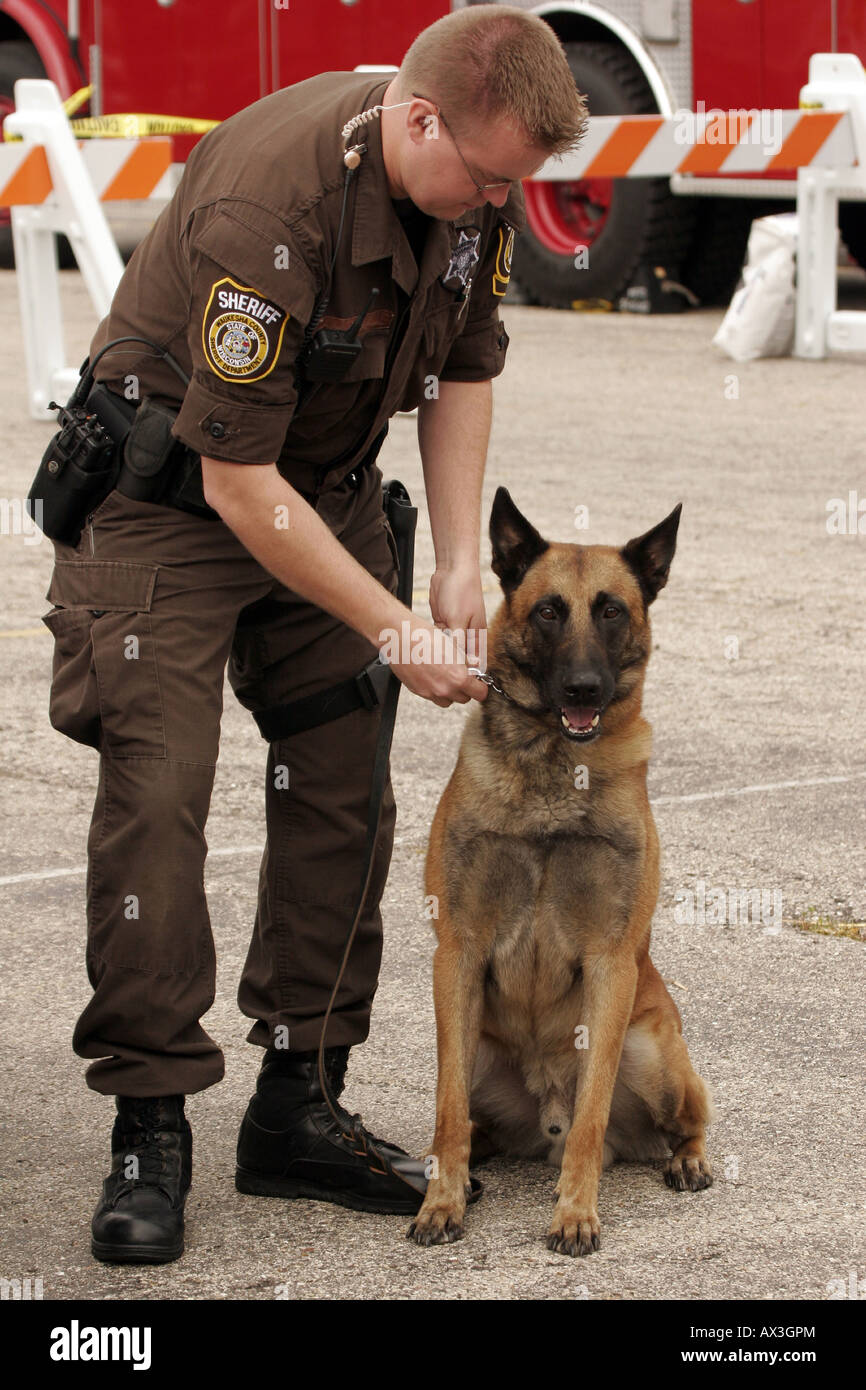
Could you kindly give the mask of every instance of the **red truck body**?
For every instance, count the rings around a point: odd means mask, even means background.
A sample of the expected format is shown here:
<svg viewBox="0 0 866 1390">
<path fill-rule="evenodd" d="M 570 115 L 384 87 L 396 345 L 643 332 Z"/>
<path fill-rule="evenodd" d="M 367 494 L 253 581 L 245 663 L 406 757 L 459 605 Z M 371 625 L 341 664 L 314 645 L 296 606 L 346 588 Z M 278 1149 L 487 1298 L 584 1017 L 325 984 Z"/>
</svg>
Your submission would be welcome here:
<svg viewBox="0 0 866 1390">
<path fill-rule="evenodd" d="M 810 55 L 817 52 L 854 52 L 866 58 L 866 4 L 861 0 L 793 0 L 697 0 L 692 9 L 692 44 L 694 96 L 708 107 L 796 109 L 799 90 L 806 82 Z"/>
</svg>

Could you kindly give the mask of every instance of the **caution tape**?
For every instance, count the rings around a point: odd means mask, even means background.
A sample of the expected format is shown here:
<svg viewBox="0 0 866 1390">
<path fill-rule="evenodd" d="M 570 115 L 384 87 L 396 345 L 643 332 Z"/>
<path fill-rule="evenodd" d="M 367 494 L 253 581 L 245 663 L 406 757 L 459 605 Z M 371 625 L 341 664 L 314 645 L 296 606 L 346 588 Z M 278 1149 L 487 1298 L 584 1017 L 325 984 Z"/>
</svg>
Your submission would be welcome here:
<svg viewBox="0 0 866 1390">
<path fill-rule="evenodd" d="M 79 139 L 102 138 L 115 138 L 131 140 L 155 136 L 205 134 L 221 122 L 213 120 L 140 113 L 118 113 L 112 115 L 71 118 L 68 123 L 74 135 Z M 70 96 L 63 104 L 69 117 L 88 100 L 92 93 L 92 87 L 85 87 Z M 19 141 L 21 137 L 8 132 L 4 127 L 4 141 Z"/>
<path fill-rule="evenodd" d="M 73 116 L 91 97 L 93 90 L 93 85 L 88 85 L 79 89 L 63 101 L 63 108 L 67 116 Z"/>
<path fill-rule="evenodd" d="M 123 113 L 96 117 L 71 118 L 70 126 L 77 138 L 113 138 L 134 139 L 159 135 L 172 135 L 205 134 L 221 122 L 212 120 L 137 113 Z"/>
</svg>

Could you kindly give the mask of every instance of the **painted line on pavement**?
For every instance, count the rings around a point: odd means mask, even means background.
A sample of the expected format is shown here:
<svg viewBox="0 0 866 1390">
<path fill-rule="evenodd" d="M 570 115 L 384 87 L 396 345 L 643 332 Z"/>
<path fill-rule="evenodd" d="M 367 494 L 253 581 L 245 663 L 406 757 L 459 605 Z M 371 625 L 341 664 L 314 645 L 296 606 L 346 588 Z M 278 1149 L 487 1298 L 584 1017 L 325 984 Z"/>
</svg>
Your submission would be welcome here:
<svg viewBox="0 0 866 1390">
<path fill-rule="evenodd" d="M 683 804 L 732 796 L 739 796 L 771 791 L 795 789 L 816 786 L 844 784 L 866 777 L 866 770 L 849 774 L 752 785 L 740 788 L 721 789 L 717 791 L 650 798 L 650 805 Z M 75 867 L 38 871 L 0 877 L 0 886 L 8 886 L 24 882 L 44 881 L 54 878 L 77 876 L 86 874 L 87 865 Z M 208 850 L 208 859 L 250 853 L 262 854 L 264 846 L 259 844 Z"/>
</svg>

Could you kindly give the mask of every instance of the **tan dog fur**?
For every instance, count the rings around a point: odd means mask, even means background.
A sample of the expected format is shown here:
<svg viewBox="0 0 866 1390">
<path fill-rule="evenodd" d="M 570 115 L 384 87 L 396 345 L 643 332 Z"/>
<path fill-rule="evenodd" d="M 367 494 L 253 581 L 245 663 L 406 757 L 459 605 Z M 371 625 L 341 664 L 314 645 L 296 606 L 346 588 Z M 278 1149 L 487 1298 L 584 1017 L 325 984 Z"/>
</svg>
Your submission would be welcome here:
<svg viewBox="0 0 866 1390">
<path fill-rule="evenodd" d="M 458 759 L 432 823 L 426 867 L 426 892 L 438 900 L 434 984 L 438 1048 L 436 1131 L 430 1151 L 439 1168 L 408 1234 L 422 1246 L 461 1238 L 471 1162 L 497 1151 L 545 1159 L 561 1167 L 547 1245 L 563 1253 L 584 1255 L 599 1247 L 598 1187 L 602 1169 L 617 1158 L 642 1161 L 667 1157 L 665 1179 L 672 1188 L 699 1190 L 713 1182 L 704 1139 L 713 1106 L 707 1088 L 691 1066 L 677 1008 L 649 955 L 650 927 L 659 887 L 659 842 L 645 787 L 652 731 L 640 711 L 651 638 L 647 607 L 666 580 L 680 511 L 624 548 L 545 543 L 500 488 L 491 521 L 495 564 L 506 594 L 488 632 L 489 669 L 512 700 L 494 691 L 468 715 Z M 612 691 L 593 741 L 576 741 L 562 730 L 561 717 L 537 668 L 553 650 L 564 674 L 608 664 Z M 618 601 L 626 606 L 611 654 L 611 614 Z M 568 610 L 551 648 L 549 611 Z M 575 767 L 587 768 L 588 786 L 576 789 Z M 539 602 L 557 595 L 555 610 Z"/>
</svg>

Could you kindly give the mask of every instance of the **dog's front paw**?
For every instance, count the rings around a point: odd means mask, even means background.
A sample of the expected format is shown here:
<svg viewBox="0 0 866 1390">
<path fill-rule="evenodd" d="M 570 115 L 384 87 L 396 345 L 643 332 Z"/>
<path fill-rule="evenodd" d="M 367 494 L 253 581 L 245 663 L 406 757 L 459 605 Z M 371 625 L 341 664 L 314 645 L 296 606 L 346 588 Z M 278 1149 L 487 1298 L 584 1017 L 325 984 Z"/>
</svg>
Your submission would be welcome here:
<svg viewBox="0 0 866 1390">
<path fill-rule="evenodd" d="M 442 1199 L 432 1201 L 426 1199 L 407 1231 L 407 1237 L 420 1245 L 427 1247 L 432 1245 L 452 1243 L 463 1238 L 464 1230 L 463 1222 L 465 1206 Z"/>
<path fill-rule="evenodd" d="M 692 1191 L 699 1191 L 712 1185 L 713 1179 L 711 1162 L 706 1157 L 690 1156 L 681 1159 L 675 1155 L 667 1161 L 664 1170 L 665 1183 L 674 1190 L 683 1191 L 687 1187 Z"/>
<path fill-rule="evenodd" d="M 556 1209 L 548 1235 L 547 1242 L 548 1250 L 572 1256 L 584 1256 L 600 1249 L 600 1222 L 595 1208 L 571 1206 L 560 1201 Z"/>
</svg>

